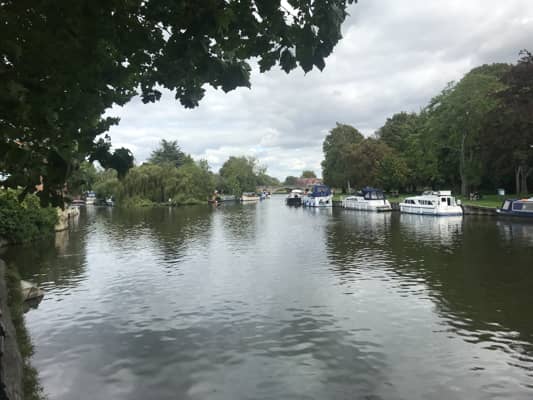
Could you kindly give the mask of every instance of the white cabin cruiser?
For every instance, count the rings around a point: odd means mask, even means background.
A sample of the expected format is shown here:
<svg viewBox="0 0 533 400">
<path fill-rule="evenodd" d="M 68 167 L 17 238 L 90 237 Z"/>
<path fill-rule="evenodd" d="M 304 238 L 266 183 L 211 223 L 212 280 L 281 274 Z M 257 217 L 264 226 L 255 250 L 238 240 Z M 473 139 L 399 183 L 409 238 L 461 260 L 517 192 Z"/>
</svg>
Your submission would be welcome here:
<svg viewBox="0 0 533 400">
<path fill-rule="evenodd" d="M 333 200 L 333 196 L 329 187 L 325 185 L 313 185 L 312 191 L 306 192 L 302 200 L 302 205 L 305 207 L 332 207 Z"/>
<path fill-rule="evenodd" d="M 459 201 L 456 200 L 454 196 L 451 195 L 451 191 L 439 191 L 437 192 L 430 192 L 419 196 L 407 197 L 400 205 L 400 211 L 403 213 L 430 215 L 439 216 L 453 216 L 462 215 L 463 211 Z"/>
<path fill-rule="evenodd" d="M 388 200 L 386 200 L 384 195 L 381 190 L 368 187 L 362 189 L 360 194 L 356 196 L 350 196 L 344 199 L 342 203 L 342 207 L 346 209 L 350 209 L 368 211 L 374 211 L 378 212 L 385 211 L 391 211 L 392 209 L 391 205 Z"/>
</svg>

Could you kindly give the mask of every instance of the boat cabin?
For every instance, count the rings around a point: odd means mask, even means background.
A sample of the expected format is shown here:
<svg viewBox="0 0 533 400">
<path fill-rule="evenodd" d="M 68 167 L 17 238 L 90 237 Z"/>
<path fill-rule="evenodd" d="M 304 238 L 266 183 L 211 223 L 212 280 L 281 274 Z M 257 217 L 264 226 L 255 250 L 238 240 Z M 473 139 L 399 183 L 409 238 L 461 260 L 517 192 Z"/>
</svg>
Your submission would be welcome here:
<svg viewBox="0 0 533 400">
<path fill-rule="evenodd" d="M 362 196 L 363 196 L 365 200 L 384 200 L 385 196 L 382 190 L 369 187 L 366 187 L 361 190 Z"/>
<path fill-rule="evenodd" d="M 503 203 L 500 209 L 497 210 L 498 213 L 506 215 L 525 216 L 529 217 L 533 217 L 533 197 L 528 199 L 506 199 Z"/>
<path fill-rule="evenodd" d="M 331 189 L 326 185 L 320 184 L 322 185 L 314 185 L 310 194 L 311 196 L 316 197 L 326 197 L 331 195 Z"/>
</svg>

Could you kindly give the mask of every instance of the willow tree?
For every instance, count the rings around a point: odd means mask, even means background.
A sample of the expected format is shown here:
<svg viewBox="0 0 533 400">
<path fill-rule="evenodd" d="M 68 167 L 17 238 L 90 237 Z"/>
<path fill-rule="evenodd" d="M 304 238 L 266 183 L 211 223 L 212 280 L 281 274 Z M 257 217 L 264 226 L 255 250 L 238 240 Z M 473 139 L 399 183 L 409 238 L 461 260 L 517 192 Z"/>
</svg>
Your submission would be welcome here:
<svg viewBox="0 0 533 400">
<path fill-rule="evenodd" d="M 262 73 L 278 64 L 286 73 L 299 66 L 307 73 L 314 67 L 323 70 L 327 57 L 341 38 L 341 25 L 346 17 L 346 6 L 356 0 L 287 0 L 283 6 L 280 0 L 201 1 L 189 0 L 82 0 L 73 2 L 68 0 L 4 0 L 0 4 L 0 171 L 11 175 L 4 185 L 31 188 L 43 178 L 45 185 L 42 200 L 59 200 L 63 185 L 72 169 L 72 161 L 86 158 L 93 154 L 102 154 L 95 139 L 119 121 L 104 114 L 113 104 L 122 105 L 138 94 L 145 103 L 160 100 L 162 88 L 170 89 L 185 108 L 196 107 L 204 95 L 206 84 L 225 92 L 250 85 L 250 59 L 257 60 Z"/>
</svg>

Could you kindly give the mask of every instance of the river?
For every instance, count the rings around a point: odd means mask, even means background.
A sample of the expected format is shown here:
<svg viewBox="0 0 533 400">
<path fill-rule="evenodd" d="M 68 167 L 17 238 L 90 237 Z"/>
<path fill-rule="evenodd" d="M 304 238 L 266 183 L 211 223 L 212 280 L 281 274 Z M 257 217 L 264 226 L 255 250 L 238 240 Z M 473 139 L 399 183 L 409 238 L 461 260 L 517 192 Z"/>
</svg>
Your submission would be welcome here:
<svg viewBox="0 0 533 400">
<path fill-rule="evenodd" d="M 78 399 L 402 399 L 533 399 L 533 222 L 489 217 L 442 218 L 334 210 L 319 210 L 285 207 L 282 196 L 256 204 L 131 210 L 86 208 L 73 228 L 52 240 L 8 249 L 2 258 L 17 265 L 23 278 L 36 282 L 47 292 L 39 307 L 25 314 L 35 349 L 33 361 L 49 400 Z"/>
</svg>

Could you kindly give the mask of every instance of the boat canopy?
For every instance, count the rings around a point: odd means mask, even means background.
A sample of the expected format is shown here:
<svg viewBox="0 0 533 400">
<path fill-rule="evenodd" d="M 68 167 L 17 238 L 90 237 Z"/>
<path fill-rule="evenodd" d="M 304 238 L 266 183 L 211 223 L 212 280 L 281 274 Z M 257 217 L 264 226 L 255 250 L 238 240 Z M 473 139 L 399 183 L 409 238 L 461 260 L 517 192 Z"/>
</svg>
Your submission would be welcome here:
<svg viewBox="0 0 533 400">
<path fill-rule="evenodd" d="M 363 195 L 366 200 L 383 200 L 385 197 L 382 190 L 370 187 L 366 187 L 361 190 L 361 191 Z"/>
<path fill-rule="evenodd" d="M 331 195 L 331 191 L 329 187 L 325 185 L 314 185 L 312 189 L 312 193 L 311 193 L 313 197 L 318 197 L 327 196 Z"/>
</svg>

